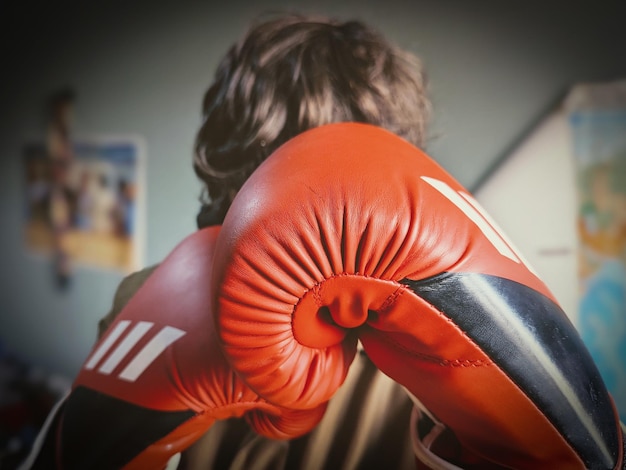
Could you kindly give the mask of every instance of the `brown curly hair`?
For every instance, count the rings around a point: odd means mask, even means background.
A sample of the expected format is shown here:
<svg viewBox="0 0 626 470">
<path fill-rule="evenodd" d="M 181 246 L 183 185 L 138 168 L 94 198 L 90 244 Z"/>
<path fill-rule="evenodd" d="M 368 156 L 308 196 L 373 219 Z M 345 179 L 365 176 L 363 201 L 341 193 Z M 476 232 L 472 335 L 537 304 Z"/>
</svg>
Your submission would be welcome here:
<svg viewBox="0 0 626 470">
<path fill-rule="evenodd" d="M 426 91 L 426 78 L 421 62 L 414 54 L 396 47 L 378 33 L 359 21 L 342 22 L 329 18 L 287 14 L 257 22 L 227 53 L 218 66 L 214 79 L 203 100 L 203 123 L 195 139 L 194 170 L 205 186 L 202 197 L 203 207 L 198 217 L 198 227 L 221 223 L 236 192 L 262 161 L 284 142 L 307 129 L 334 122 L 353 121 L 370 123 L 386 128 L 419 147 L 423 147 L 431 108 Z"/>
</svg>

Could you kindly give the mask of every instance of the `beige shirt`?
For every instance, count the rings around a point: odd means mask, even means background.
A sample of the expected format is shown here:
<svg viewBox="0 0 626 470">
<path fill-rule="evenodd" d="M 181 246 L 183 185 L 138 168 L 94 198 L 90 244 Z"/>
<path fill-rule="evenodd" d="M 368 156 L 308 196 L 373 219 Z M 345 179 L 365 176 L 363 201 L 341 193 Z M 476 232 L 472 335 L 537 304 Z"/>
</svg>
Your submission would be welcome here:
<svg viewBox="0 0 626 470">
<path fill-rule="evenodd" d="M 324 417 L 315 429 L 305 436 L 289 441 L 272 440 L 254 433 L 243 419 L 231 419 L 218 422 L 199 440 L 182 454 L 178 469 L 201 470 L 215 469 L 234 470 L 289 470 L 293 469 L 312 470 L 344 470 L 377 468 L 384 469 L 415 469 L 415 457 L 411 448 L 409 425 L 412 403 L 405 391 L 397 384 L 379 371 L 361 350 L 352 364 L 345 382 L 332 399 Z M 116 291 L 112 309 L 99 323 L 99 336 L 103 333 L 134 293 L 157 267 L 153 266 L 133 274 L 124 279 Z"/>
</svg>

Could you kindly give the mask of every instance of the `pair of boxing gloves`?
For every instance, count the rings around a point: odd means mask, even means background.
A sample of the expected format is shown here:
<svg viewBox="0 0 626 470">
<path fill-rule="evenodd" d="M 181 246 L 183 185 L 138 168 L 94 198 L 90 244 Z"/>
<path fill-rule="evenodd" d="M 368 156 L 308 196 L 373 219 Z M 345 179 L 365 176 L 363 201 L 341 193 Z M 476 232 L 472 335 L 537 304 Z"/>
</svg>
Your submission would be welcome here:
<svg viewBox="0 0 626 470">
<path fill-rule="evenodd" d="M 423 152 L 388 131 L 365 124 L 340 123 L 309 130 L 283 145 L 256 170 L 236 197 L 222 226 L 200 230 L 179 244 L 136 293 L 90 353 L 67 398 L 52 418 L 31 468 L 102 468 L 157 469 L 200 437 L 217 420 L 242 415 L 258 433 L 285 440 L 309 432 L 323 416 L 326 404 L 343 382 L 360 341 L 376 367 L 406 388 L 418 404 L 414 415 L 415 448 L 419 464 L 431 468 L 624 469 L 623 435 L 614 405 L 593 362 L 575 330 L 547 288 L 464 188 Z"/>
</svg>

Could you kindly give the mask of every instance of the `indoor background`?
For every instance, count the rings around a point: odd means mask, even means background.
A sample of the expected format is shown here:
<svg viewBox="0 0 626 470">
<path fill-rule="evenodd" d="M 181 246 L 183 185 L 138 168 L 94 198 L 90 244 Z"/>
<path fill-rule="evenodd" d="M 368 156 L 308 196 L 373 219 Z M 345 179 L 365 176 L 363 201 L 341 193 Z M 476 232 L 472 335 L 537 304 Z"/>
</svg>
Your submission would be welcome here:
<svg viewBox="0 0 626 470">
<path fill-rule="evenodd" d="M 569 209 L 575 206 L 572 175 L 530 150 L 527 158 L 509 169 L 500 184 L 494 178 L 559 105 L 574 85 L 626 78 L 626 29 L 617 2 L 532 2 L 411 0 L 361 1 L 273 1 L 231 0 L 224 2 L 182 0 L 174 2 L 4 2 L 0 4 L 1 55 L 0 120 L 0 339 L 2 347 L 45 372 L 71 378 L 75 375 L 96 338 L 97 322 L 109 309 L 115 289 L 125 274 L 122 270 L 76 265 L 70 286 L 60 290 L 53 281 L 48 259 L 31 254 L 24 246 L 24 210 L 23 145 L 30 138 L 44 133 L 43 104 L 50 93 L 69 85 L 76 93 L 73 133 L 77 136 L 134 136 L 145 150 L 145 214 L 141 265 L 157 263 L 185 236 L 194 230 L 201 187 L 191 168 L 193 139 L 200 122 L 201 101 L 220 57 L 258 14 L 275 11 L 309 12 L 366 21 L 401 46 L 421 56 L 428 72 L 434 109 L 434 119 L 427 151 L 478 197 L 524 253 L 541 264 L 541 253 L 563 258 L 542 268 L 572 316 L 576 305 L 574 227 L 558 207 L 540 218 L 532 214 L 551 198 Z M 570 235 L 542 246 L 537 237 L 560 230 Z"/>
</svg>

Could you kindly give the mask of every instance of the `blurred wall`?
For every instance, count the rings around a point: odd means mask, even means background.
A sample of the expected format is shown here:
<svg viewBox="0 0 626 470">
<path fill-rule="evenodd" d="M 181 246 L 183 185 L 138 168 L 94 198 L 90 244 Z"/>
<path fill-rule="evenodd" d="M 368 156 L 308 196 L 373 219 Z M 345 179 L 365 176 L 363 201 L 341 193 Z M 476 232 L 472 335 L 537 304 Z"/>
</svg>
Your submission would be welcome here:
<svg viewBox="0 0 626 470">
<path fill-rule="evenodd" d="M 97 321 L 108 309 L 121 273 L 79 269 L 70 291 L 61 294 L 53 288 L 48 265 L 23 251 L 20 147 L 25 136 L 42 131 L 41 107 L 44 97 L 58 86 L 69 84 L 77 89 L 76 134 L 133 134 L 143 136 L 147 145 L 147 219 L 146 264 L 157 262 L 184 236 L 193 230 L 200 189 L 190 165 L 193 138 L 200 121 L 200 101 L 220 57 L 258 13 L 275 10 L 297 10 L 365 20 L 423 58 L 429 72 L 435 113 L 429 152 L 471 189 L 475 189 L 572 83 L 608 79 L 626 75 L 623 47 L 626 36 L 618 11 L 619 2 L 600 1 L 584 6 L 568 6 L 563 2 L 543 2 L 540 8 L 530 2 L 410 0 L 364 1 L 349 0 L 263 1 L 232 0 L 218 5 L 210 1 L 149 2 L 144 0 L 132 2 L 3 2 L 0 6 L 0 52 L 3 84 L 0 88 L 0 212 L 2 216 L 0 284 L 0 338 L 7 347 L 48 370 L 74 376 L 93 342 Z"/>
<path fill-rule="evenodd" d="M 571 320 L 578 326 L 578 307 L 580 296 L 578 269 L 578 234 L 576 229 L 577 203 L 575 162 L 572 150 L 572 134 L 569 126 L 568 115 L 562 106 L 557 106 L 542 119 L 536 127 L 474 194 L 476 198 L 509 238 L 531 267 L 546 284 Z"/>
</svg>

